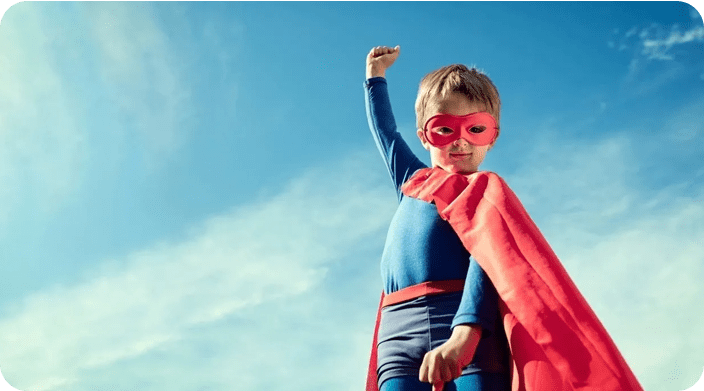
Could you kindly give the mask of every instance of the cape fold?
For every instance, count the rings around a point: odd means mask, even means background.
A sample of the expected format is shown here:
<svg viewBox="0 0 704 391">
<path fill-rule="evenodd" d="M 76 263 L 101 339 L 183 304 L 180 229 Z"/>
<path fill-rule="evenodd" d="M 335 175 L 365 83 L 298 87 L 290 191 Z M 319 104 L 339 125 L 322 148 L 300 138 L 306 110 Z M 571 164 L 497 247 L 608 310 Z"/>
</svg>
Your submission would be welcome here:
<svg viewBox="0 0 704 391">
<path fill-rule="evenodd" d="M 555 254 L 516 196 L 501 177 L 491 172 L 479 172 L 466 176 L 450 173 L 438 168 L 426 168 L 419 171 L 403 185 L 402 191 L 407 196 L 435 203 L 441 217 L 449 222 L 468 251 L 477 261 L 495 286 L 500 298 L 500 308 L 512 358 L 512 391 L 552 391 L 559 390 L 602 391 L 642 391 L 642 388 L 607 332 L 573 282 Z M 379 309 L 376 323 L 366 391 L 378 391 L 376 368 L 376 348 L 380 313 Z"/>
</svg>

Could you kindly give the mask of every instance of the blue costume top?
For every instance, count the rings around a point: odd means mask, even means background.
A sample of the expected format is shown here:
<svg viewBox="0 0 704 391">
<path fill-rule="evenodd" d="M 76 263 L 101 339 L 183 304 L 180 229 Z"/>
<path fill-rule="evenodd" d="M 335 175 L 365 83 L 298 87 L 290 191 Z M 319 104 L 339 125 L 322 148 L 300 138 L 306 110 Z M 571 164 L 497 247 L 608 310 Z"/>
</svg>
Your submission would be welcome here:
<svg viewBox="0 0 704 391">
<path fill-rule="evenodd" d="M 435 205 L 403 195 L 400 187 L 416 171 L 427 166 L 416 157 L 396 129 L 385 78 L 377 77 L 364 81 L 366 107 L 370 127 L 377 145 L 384 159 L 396 189 L 399 205 L 390 225 L 381 261 L 381 271 L 385 294 L 428 281 L 465 279 L 465 284 L 459 308 L 453 320 L 451 327 L 461 324 L 479 324 L 482 328 L 482 340 L 492 334 L 496 327 L 503 328 L 498 319 L 498 296 L 495 289 L 482 269 L 467 251 L 449 223 L 441 219 Z"/>
</svg>

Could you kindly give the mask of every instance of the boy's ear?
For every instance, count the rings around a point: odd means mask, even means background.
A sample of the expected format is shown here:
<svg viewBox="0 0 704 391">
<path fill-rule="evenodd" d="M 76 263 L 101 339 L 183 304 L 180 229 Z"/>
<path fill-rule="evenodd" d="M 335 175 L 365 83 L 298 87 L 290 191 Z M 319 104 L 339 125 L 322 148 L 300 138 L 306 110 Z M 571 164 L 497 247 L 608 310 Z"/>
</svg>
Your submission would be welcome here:
<svg viewBox="0 0 704 391">
<path fill-rule="evenodd" d="M 426 150 L 429 150 L 429 144 L 426 138 L 422 129 L 417 129 L 417 135 L 421 142 L 421 143 Z"/>
</svg>

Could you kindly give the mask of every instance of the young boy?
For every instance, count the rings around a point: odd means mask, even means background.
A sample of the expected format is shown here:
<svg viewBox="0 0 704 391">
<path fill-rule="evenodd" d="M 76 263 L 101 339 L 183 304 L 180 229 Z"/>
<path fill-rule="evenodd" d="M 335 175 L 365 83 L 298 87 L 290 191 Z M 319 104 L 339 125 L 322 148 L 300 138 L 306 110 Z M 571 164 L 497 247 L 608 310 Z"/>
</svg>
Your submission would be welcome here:
<svg viewBox="0 0 704 391">
<path fill-rule="evenodd" d="M 399 199 L 399 207 L 391 224 L 382 260 L 382 272 L 385 282 L 384 292 L 388 295 L 406 288 L 429 281 L 460 281 L 457 291 L 421 297 L 383 308 L 379 332 L 378 361 L 378 381 L 382 391 L 427 389 L 430 383 L 438 386 L 451 381 L 458 390 L 509 390 L 508 348 L 499 314 L 497 293 L 486 275 L 466 250 L 450 225 L 439 216 L 435 206 L 424 201 L 404 196 L 400 187 L 417 170 L 426 167 L 410 150 L 396 129 L 386 89 L 385 71 L 398 57 L 401 48 L 373 48 L 367 59 L 367 104 L 370 126 L 395 185 Z M 467 174 L 474 173 L 496 140 L 495 136 L 487 145 L 473 145 L 462 137 L 439 148 L 432 145 L 422 130 L 426 120 L 436 113 L 446 113 L 458 116 L 489 111 L 491 121 L 499 117 L 500 102 L 497 90 L 486 76 L 462 66 L 450 66 L 437 71 L 424 78 L 416 107 L 418 116 L 418 137 L 430 154 L 432 165 L 453 173 Z"/>
<path fill-rule="evenodd" d="M 388 96 L 385 72 L 398 58 L 401 48 L 375 47 L 367 55 L 366 105 L 370 127 L 397 191 L 399 206 L 392 220 L 381 261 L 384 286 L 374 339 L 366 391 L 514 390 L 642 390 L 605 330 L 579 293 L 513 193 L 496 174 L 478 171 L 479 166 L 499 136 L 500 101 L 497 89 L 486 75 L 461 65 L 451 65 L 430 73 L 422 80 L 416 104 L 417 135 L 425 149 L 429 151 L 432 167 L 428 168 L 415 156 L 397 131 Z"/>
</svg>

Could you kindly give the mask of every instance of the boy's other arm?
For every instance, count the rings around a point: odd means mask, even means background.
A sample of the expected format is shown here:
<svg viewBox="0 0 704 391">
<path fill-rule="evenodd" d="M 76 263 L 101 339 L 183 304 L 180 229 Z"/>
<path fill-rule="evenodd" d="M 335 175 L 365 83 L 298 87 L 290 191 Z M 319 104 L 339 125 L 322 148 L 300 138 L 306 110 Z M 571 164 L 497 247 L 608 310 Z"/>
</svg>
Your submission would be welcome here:
<svg viewBox="0 0 704 391">
<path fill-rule="evenodd" d="M 452 323 L 452 333 L 450 338 L 443 344 L 427 353 L 424 358 L 419 375 L 421 381 L 433 384 L 434 389 L 441 390 L 442 383 L 452 380 L 460 376 L 462 369 L 471 362 L 480 339 L 489 335 L 494 326 L 492 319 L 496 319 L 498 311 L 498 295 L 489 278 L 476 261 L 470 256 L 464 291 L 458 311 Z"/>
<path fill-rule="evenodd" d="M 471 362 L 480 339 L 481 339 L 481 327 L 477 325 L 463 324 L 454 327 L 450 338 L 443 344 L 425 354 L 419 373 L 419 381 L 426 382 L 433 384 L 433 391 L 441 391 L 445 383 L 457 378 L 461 376 L 463 368 L 467 366 Z"/>
</svg>

